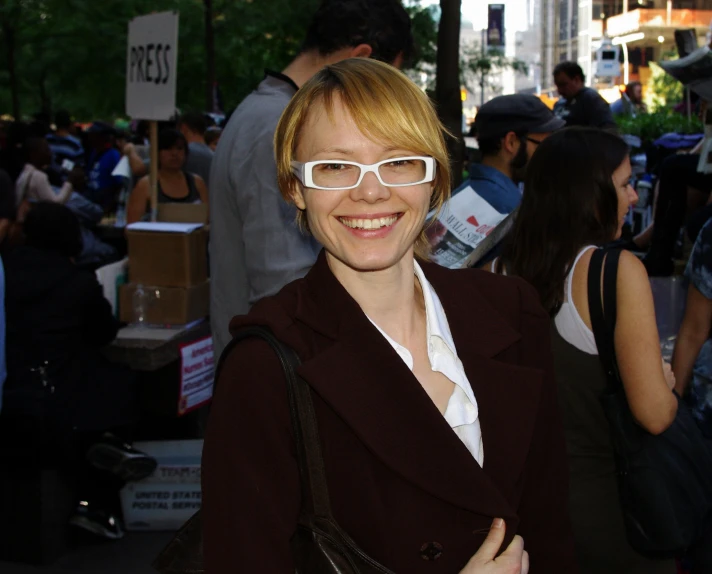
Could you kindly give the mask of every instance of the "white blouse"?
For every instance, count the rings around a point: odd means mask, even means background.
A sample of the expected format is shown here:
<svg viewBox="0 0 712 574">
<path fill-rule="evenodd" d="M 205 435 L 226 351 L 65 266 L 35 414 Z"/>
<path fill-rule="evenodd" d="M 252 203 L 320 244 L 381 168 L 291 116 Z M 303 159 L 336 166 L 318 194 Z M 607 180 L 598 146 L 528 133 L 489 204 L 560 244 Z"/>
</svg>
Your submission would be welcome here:
<svg viewBox="0 0 712 574">
<path fill-rule="evenodd" d="M 455 387 L 448 403 L 444 416 L 449 425 L 481 466 L 483 465 L 483 447 L 481 430 L 478 414 L 478 405 L 462 364 L 458 357 L 447 319 L 441 303 L 432 286 L 428 281 L 418 263 L 414 261 L 415 274 L 419 281 L 424 297 L 427 329 L 428 355 L 432 370 L 441 373 L 454 383 Z M 395 341 L 377 325 L 371 321 L 405 363 L 412 372 L 414 363 L 410 351 Z"/>
</svg>

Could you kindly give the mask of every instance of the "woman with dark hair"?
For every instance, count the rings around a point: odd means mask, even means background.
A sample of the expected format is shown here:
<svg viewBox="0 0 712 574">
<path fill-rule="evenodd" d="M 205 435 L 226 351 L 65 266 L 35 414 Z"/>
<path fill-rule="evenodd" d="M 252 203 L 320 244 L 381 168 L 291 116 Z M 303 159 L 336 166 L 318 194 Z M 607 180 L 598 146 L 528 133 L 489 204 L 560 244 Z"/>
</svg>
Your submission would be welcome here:
<svg viewBox="0 0 712 574">
<path fill-rule="evenodd" d="M 99 351 L 116 337 L 119 325 L 94 274 L 78 268 L 73 261 L 82 251 L 82 238 L 79 221 L 69 208 L 60 204 L 40 202 L 31 208 L 24 223 L 25 244 L 8 251 L 3 257 L 6 271 L 7 351 L 7 379 L 3 390 L 2 437 L 12 436 L 13 444 L 26 441 L 44 448 L 20 448 L 22 458 L 38 457 L 40 464 L 68 462 L 82 471 L 78 488 L 81 499 L 71 523 L 107 538 L 119 538 L 123 535 L 118 516 L 117 494 L 121 481 L 144 478 L 155 469 L 155 461 L 116 438 L 135 422 L 135 378 L 128 369 L 108 362 Z M 91 465 L 91 471 L 76 459 L 77 454 Z M 78 441 L 79 451 L 73 448 Z"/>
<path fill-rule="evenodd" d="M 637 197 L 630 183 L 631 170 L 627 145 L 615 135 L 590 128 L 570 128 L 554 134 L 541 143 L 529 164 L 523 197 L 516 222 L 505 243 L 501 257 L 493 263 L 492 270 L 524 278 L 535 287 L 545 308 L 553 319 L 554 355 L 560 404 L 567 441 L 570 473 L 570 506 L 581 572 L 591 574 L 671 574 L 675 572 L 674 562 L 651 560 L 635 553 L 627 542 L 618 496 L 614 455 L 607 421 L 599 399 L 606 387 L 606 377 L 599 360 L 590 317 L 587 286 L 589 264 L 594 249 L 620 237 L 624 218 Z M 676 416 L 677 402 L 671 391 L 675 381 L 668 365 L 663 365 L 650 285 L 643 265 L 633 254 L 623 251 L 619 262 L 617 286 L 617 320 L 615 330 L 615 353 L 630 409 L 640 427 L 656 435 L 668 428 Z"/>
<path fill-rule="evenodd" d="M 200 176 L 185 171 L 184 167 L 188 151 L 187 141 L 180 131 L 173 129 L 165 129 L 160 132 L 158 140 L 159 153 L 158 188 L 158 203 L 208 203 L 208 192 L 206 184 Z M 140 220 L 150 212 L 150 187 L 149 176 L 144 176 L 136 185 L 130 195 L 127 206 L 127 223 L 129 224 Z"/>
</svg>

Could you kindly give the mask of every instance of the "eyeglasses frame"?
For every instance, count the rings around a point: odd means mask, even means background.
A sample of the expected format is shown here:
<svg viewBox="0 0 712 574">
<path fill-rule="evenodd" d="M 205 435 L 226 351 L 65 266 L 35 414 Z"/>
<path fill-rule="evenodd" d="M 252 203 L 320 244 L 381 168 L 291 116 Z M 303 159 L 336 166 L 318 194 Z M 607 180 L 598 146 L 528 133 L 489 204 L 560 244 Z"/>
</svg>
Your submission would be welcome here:
<svg viewBox="0 0 712 574">
<path fill-rule="evenodd" d="M 405 156 L 387 159 L 373 164 L 362 164 L 357 162 L 342 160 L 319 160 L 307 162 L 291 161 L 292 172 L 306 188 L 322 190 L 348 190 L 357 188 L 362 182 L 366 174 L 370 172 L 374 173 L 381 184 L 386 187 L 404 187 L 422 184 L 431 182 L 435 179 L 436 165 L 435 158 L 428 156 Z M 325 187 L 316 185 L 313 180 L 312 170 L 315 165 L 335 163 L 360 167 L 360 176 L 356 184 L 346 187 Z M 380 166 L 391 162 L 404 160 L 424 160 L 426 169 L 425 176 L 421 181 L 402 184 L 391 184 L 384 182 L 378 170 Z"/>
</svg>

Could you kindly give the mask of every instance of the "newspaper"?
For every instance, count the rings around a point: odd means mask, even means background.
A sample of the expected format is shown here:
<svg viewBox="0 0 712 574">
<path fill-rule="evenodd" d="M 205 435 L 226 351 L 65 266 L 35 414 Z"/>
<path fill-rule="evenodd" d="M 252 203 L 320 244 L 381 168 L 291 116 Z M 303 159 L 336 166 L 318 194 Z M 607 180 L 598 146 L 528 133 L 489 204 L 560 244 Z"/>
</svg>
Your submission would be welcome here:
<svg viewBox="0 0 712 574">
<path fill-rule="evenodd" d="M 469 185 L 450 199 L 443 207 L 438 215 L 431 214 L 426 232 L 431 248 L 431 260 L 440 265 L 451 268 L 460 268 L 473 266 L 502 239 L 511 226 L 514 214 L 502 214 L 497 211 Z"/>
<path fill-rule="evenodd" d="M 708 46 L 704 46 L 699 48 L 685 57 L 677 60 L 663 61 L 658 63 L 663 70 L 698 94 L 699 96 L 708 101 L 712 101 L 712 52 Z"/>
</svg>

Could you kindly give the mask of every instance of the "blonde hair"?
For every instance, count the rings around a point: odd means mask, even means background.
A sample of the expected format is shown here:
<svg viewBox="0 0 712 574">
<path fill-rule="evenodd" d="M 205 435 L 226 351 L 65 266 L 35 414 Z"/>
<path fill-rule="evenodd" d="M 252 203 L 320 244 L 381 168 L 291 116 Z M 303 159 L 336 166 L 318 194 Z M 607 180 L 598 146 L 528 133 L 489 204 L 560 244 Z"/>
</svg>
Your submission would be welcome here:
<svg viewBox="0 0 712 574">
<path fill-rule="evenodd" d="M 276 130 L 274 140 L 278 182 L 283 199 L 294 204 L 294 197 L 301 184 L 292 171 L 291 163 L 310 110 L 317 102 L 322 102 L 329 118 L 333 119 L 334 96 L 338 96 L 361 132 L 379 142 L 385 142 L 418 155 L 432 156 L 437 164 L 430 209 L 439 210 L 450 195 L 450 165 L 444 137 L 445 129 L 439 120 L 432 104 L 426 95 L 405 75 L 392 66 L 372 59 L 352 58 L 324 68 L 299 89 L 283 113 Z M 424 227 L 415 243 L 415 252 L 419 257 L 428 258 L 429 246 Z M 305 213 L 299 210 L 297 220 L 302 229 L 308 229 Z"/>
</svg>

